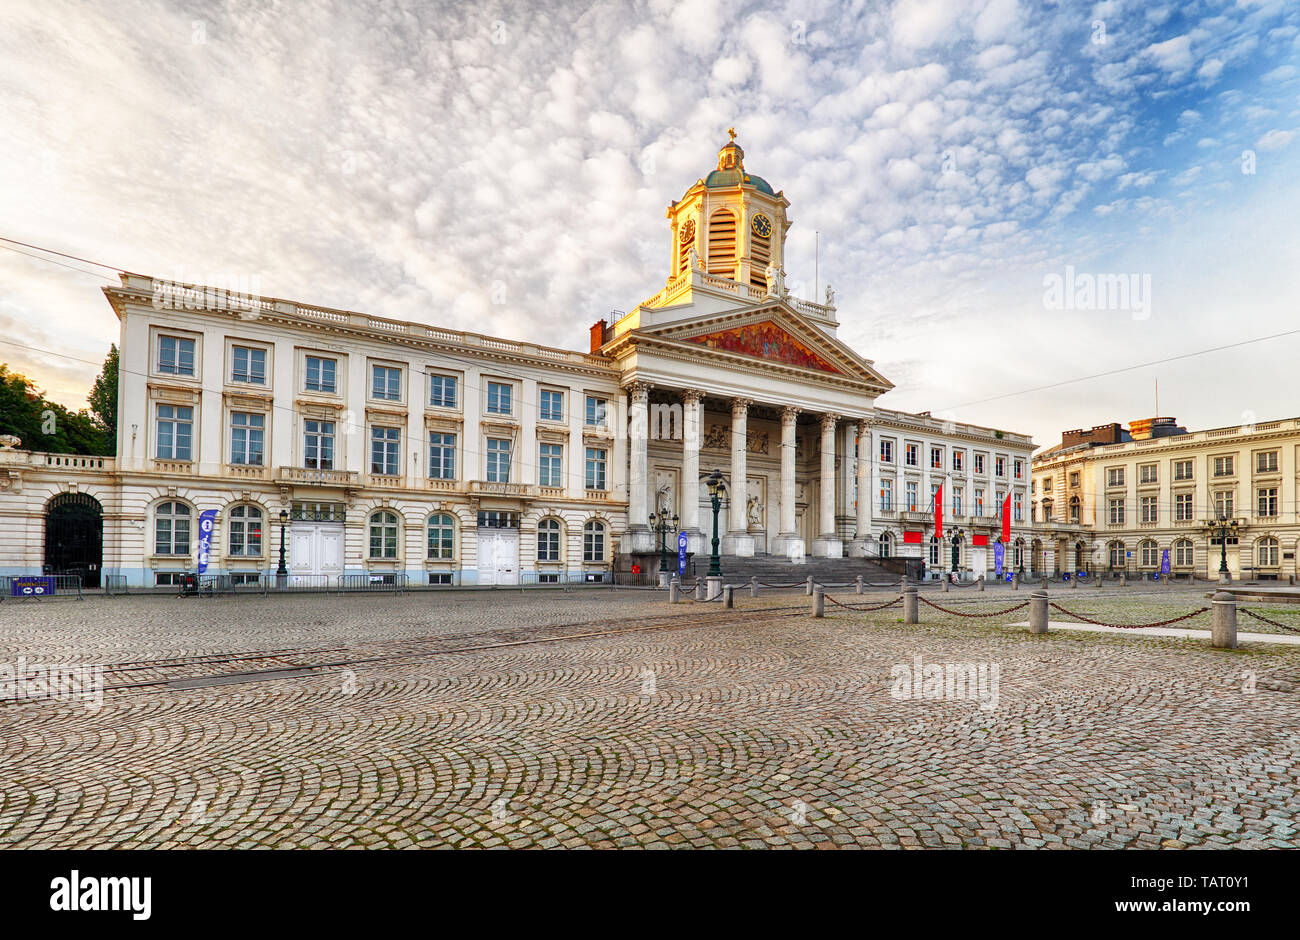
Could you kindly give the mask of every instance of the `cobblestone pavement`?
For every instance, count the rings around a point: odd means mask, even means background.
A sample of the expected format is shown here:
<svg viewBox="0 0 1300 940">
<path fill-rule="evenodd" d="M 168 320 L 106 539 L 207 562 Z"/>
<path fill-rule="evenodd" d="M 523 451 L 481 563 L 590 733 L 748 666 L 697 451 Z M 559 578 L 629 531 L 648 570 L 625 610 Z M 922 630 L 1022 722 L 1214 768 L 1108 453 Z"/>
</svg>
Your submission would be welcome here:
<svg viewBox="0 0 1300 940">
<path fill-rule="evenodd" d="M 922 625 L 904 626 L 898 606 L 868 613 L 829 606 L 825 620 L 808 616 L 808 599 L 795 591 L 755 600 L 738 591 L 738 612 L 695 603 L 671 606 L 657 592 L 504 592 L 181 600 L 151 596 L 0 605 L 0 663 L 103 665 L 108 687 L 98 711 L 78 700 L 0 702 L 0 845 L 27 847 L 882 847 L 1297 847 L 1300 761 L 1300 649 L 1259 645 L 1218 652 L 1199 642 L 1061 632 L 1034 638 L 1021 626 L 1026 610 L 966 619 L 922 605 Z M 1206 605 L 1205 589 L 1123 593 L 1052 586 L 1053 600 L 1107 622 L 1147 623 Z M 1028 600 L 1028 591 L 925 593 L 952 611 L 997 612 Z M 972 682 L 903 682 L 913 670 L 970 663 Z M 859 598 L 844 590 L 837 600 L 867 606 L 891 600 L 887 592 Z M 235 684 L 205 684 L 225 674 L 266 669 Z M 1300 626 L 1300 609 L 1274 605 L 1276 618 Z"/>
</svg>

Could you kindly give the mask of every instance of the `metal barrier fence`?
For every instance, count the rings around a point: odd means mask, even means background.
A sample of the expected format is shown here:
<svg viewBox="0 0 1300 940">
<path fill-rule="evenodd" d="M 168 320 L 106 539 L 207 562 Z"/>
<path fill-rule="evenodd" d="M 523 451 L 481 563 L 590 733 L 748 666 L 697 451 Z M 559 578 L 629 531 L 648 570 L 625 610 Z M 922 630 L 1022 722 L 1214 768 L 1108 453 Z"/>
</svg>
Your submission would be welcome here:
<svg viewBox="0 0 1300 940">
<path fill-rule="evenodd" d="M 9 599 L 43 599 L 53 596 L 74 596 L 79 599 L 85 599 L 82 590 L 82 579 L 80 575 L 66 574 L 52 574 L 36 576 L 0 576 L 0 600 Z M 13 587 L 15 582 L 27 582 L 30 586 L 30 591 L 20 587 L 20 593 L 14 594 Z M 47 589 L 52 586 L 52 593 Z"/>
</svg>

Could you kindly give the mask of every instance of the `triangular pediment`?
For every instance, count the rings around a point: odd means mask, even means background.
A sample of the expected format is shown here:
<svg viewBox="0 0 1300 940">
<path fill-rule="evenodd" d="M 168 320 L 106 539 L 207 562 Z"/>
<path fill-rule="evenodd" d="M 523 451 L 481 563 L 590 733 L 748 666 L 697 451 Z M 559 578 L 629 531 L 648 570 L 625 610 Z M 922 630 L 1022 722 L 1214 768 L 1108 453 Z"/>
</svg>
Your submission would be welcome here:
<svg viewBox="0 0 1300 940">
<path fill-rule="evenodd" d="M 773 302 L 657 324 L 637 331 L 642 337 L 701 347 L 715 354 L 737 362 L 751 361 L 757 366 L 792 368 L 825 375 L 836 379 L 867 383 L 882 392 L 893 387 L 870 363 L 847 346 L 805 319 L 784 301 Z"/>
</svg>

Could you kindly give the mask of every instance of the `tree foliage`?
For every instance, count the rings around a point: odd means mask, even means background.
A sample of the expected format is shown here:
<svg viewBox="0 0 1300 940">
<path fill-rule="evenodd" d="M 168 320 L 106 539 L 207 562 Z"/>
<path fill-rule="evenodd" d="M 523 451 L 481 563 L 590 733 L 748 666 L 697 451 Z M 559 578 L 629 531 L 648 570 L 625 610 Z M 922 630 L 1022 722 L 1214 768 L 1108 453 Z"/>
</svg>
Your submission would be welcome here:
<svg viewBox="0 0 1300 940">
<path fill-rule="evenodd" d="M 0 434 L 16 435 L 22 440 L 22 448 L 31 451 L 105 456 L 114 454 L 114 439 L 106 434 L 106 427 L 86 409 L 75 412 L 58 403 L 47 400 L 33 381 L 24 375 L 10 370 L 6 364 L 0 362 Z M 116 371 L 115 352 L 109 355 L 114 361 L 114 386 Z"/>
</svg>

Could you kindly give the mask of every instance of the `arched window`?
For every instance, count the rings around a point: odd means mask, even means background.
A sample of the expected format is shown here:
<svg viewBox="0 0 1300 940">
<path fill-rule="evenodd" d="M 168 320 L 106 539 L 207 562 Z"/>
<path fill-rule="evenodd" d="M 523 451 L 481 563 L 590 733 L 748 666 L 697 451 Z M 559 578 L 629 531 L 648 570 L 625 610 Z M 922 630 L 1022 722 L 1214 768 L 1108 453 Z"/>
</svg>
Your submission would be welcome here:
<svg viewBox="0 0 1300 940">
<path fill-rule="evenodd" d="M 1189 539 L 1184 538 L 1174 541 L 1172 549 L 1173 566 L 1177 567 L 1191 567 L 1194 563 L 1194 547 L 1193 542 Z"/>
<path fill-rule="evenodd" d="M 891 556 L 892 542 L 892 535 L 888 532 L 883 532 L 879 539 L 879 557 L 883 558 L 887 558 Z"/>
<path fill-rule="evenodd" d="M 1114 568 L 1121 568 L 1125 567 L 1126 561 L 1126 554 L 1125 543 L 1121 541 L 1111 541 L 1108 545 L 1108 555 L 1109 567 Z"/>
<path fill-rule="evenodd" d="M 559 520 L 552 518 L 540 520 L 538 525 L 537 540 L 537 560 L 541 562 L 556 562 L 560 561 L 561 526 Z"/>
<path fill-rule="evenodd" d="M 1257 543 L 1257 564 L 1261 567 L 1276 567 L 1279 563 L 1278 541 L 1275 537 L 1267 536 L 1260 539 Z"/>
<path fill-rule="evenodd" d="M 374 559 L 396 559 L 398 555 L 398 519 L 395 513 L 387 511 L 380 511 L 372 514 L 369 519 L 369 558 Z"/>
<path fill-rule="evenodd" d="M 719 209 L 713 213 L 709 220 L 707 266 L 708 273 L 722 277 L 733 278 L 736 271 L 736 216 L 729 209 Z"/>
<path fill-rule="evenodd" d="M 1143 540 L 1139 545 L 1139 562 L 1141 567 L 1148 568 L 1153 568 L 1158 566 L 1160 561 L 1160 553 L 1157 543 L 1153 540 Z"/>
<path fill-rule="evenodd" d="M 1044 560 L 1044 551 L 1042 542 L 1036 538 L 1031 544 L 1031 572 L 1036 573 L 1042 571 Z"/>
<path fill-rule="evenodd" d="M 1042 505 L 1043 521 L 1049 523 L 1053 521 L 1053 500 L 1049 499 L 1044 499 Z"/>
<path fill-rule="evenodd" d="M 1069 501 L 1069 522 L 1073 524 L 1079 524 L 1081 511 L 1080 500 L 1078 496 L 1072 496 Z"/>
<path fill-rule="evenodd" d="M 248 505 L 237 505 L 228 511 L 229 539 L 229 555 L 233 557 L 258 557 L 262 556 L 263 534 L 263 513 L 259 507 Z"/>
<path fill-rule="evenodd" d="M 455 553 L 454 548 L 455 544 L 454 537 L 455 532 L 454 519 L 450 514 L 438 513 L 430 516 L 427 523 L 427 558 L 432 559 L 452 559 Z"/>
<path fill-rule="evenodd" d="M 1013 545 L 1013 566 L 1018 569 L 1023 569 L 1024 559 L 1024 552 L 1025 544 L 1023 539 L 1017 539 Z"/>
<path fill-rule="evenodd" d="M 155 512 L 155 553 L 159 555 L 190 555 L 191 508 L 182 502 L 165 502 L 159 504 Z"/>
<path fill-rule="evenodd" d="M 938 566 L 940 563 L 940 545 L 939 541 L 936 537 L 931 536 L 929 544 L 929 564 L 932 566 Z"/>
<path fill-rule="evenodd" d="M 586 523 L 583 529 L 583 562 L 603 562 L 605 558 L 605 543 L 606 529 L 603 523 L 594 520 Z"/>
</svg>

